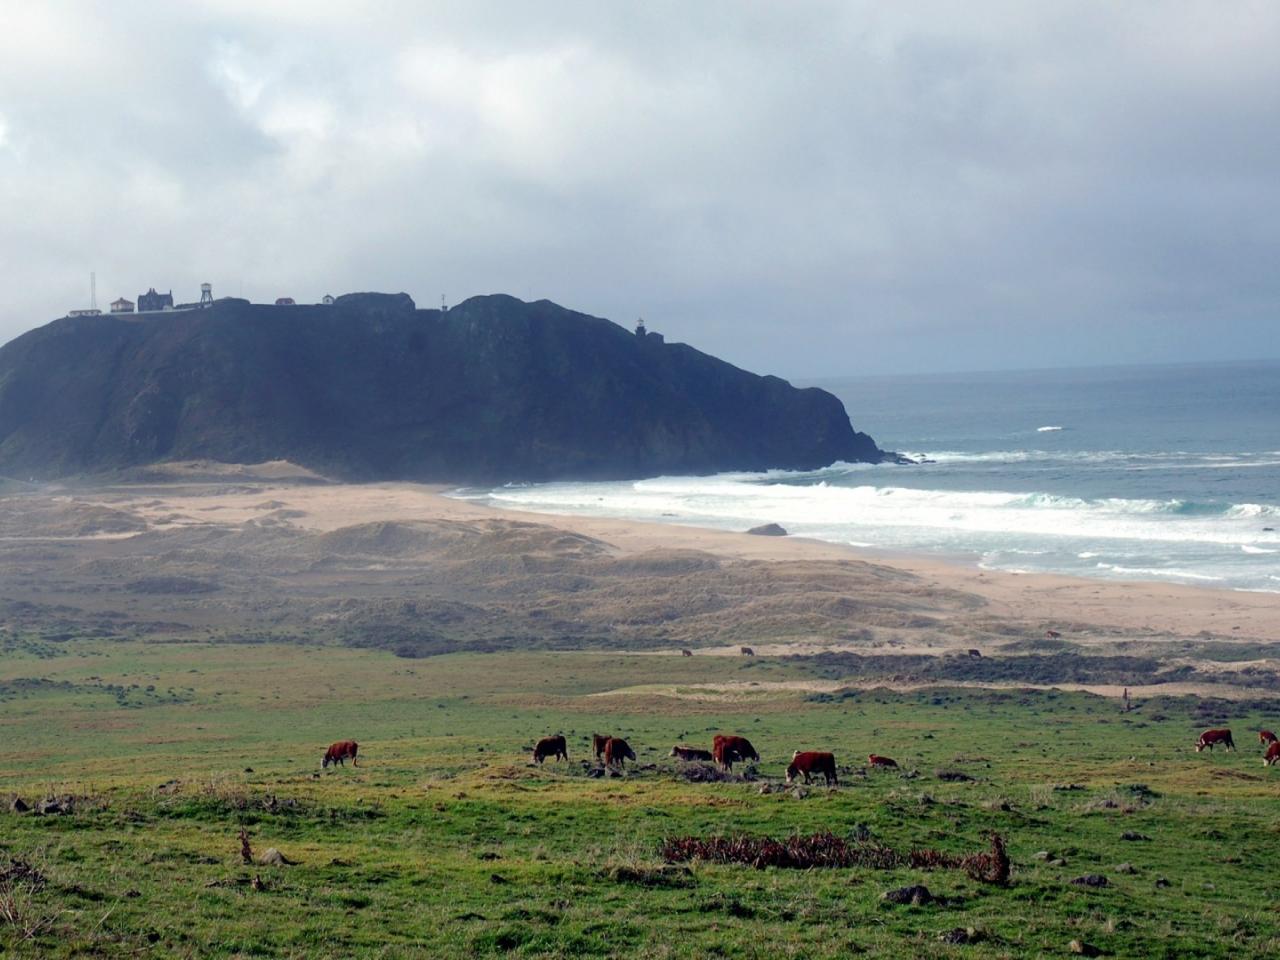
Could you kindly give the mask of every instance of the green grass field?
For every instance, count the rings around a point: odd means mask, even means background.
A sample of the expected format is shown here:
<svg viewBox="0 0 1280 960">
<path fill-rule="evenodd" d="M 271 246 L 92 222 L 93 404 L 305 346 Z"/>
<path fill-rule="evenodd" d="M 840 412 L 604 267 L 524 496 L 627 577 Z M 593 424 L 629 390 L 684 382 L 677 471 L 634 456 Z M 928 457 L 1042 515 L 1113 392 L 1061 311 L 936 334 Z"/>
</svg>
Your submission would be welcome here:
<svg viewBox="0 0 1280 960">
<path fill-rule="evenodd" d="M 798 662 L 586 653 L 464 654 L 418 660 L 344 647 L 78 641 L 37 644 L 9 636 L 0 655 L 0 951 L 9 956 L 401 957 L 405 956 L 1064 957 L 1073 938 L 1128 957 L 1263 957 L 1280 955 L 1280 770 L 1263 769 L 1254 728 L 1280 724 L 1280 705 L 1207 706 L 1194 700 L 1154 700 L 1125 715 L 1116 702 L 1079 694 L 962 690 L 817 696 L 768 684 L 807 676 Z M 993 829 L 1007 838 L 1014 871 L 1008 887 L 983 884 L 956 870 L 782 869 L 713 864 L 665 865 L 657 852 L 663 837 L 810 833 L 822 830 L 908 849 L 983 850 Z M 759 783 L 689 783 L 666 756 L 674 741 L 707 746 L 715 730 L 748 735 L 762 754 L 758 777 L 777 784 L 794 749 L 831 749 L 847 771 L 839 788 L 761 793 Z M 624 777 L 589 777 L 589 735 L 595 730 L 627 737 L 640 760 Z M 527 752 L 537 736 L 565 732 L 572 761 L 534 768 Z M 668 687 L 610 695 L 620 688 L 754 681 L 761 685 L 728 695 L 671 696 Z M 69 793 L 77 806 L 69 816 L 7 813 L 13 793 L 28 801 Z M 344 737 L 361 742 L 361 766 L 320 771 L 324 746 Z M 1194 753 L 1196 732 L 1219 723 L 1233 727 L 1240 752 Z M 896 907 L 880 900 L 884 890 L 923 882 L 943 903 Z M 239 852 L 243 828 L 256 855 L 277 847 L 294 865 L 244 865 Z M 859 772 L 871 751 L 897 758 L 905 772 Z M 976 942 L 957 946 L 938 937 L 959 927 Z M 1109 879 L 1100 889 L 1070 883 L 1093 872 Z M 44 881 L 14 871 L 14 861 L 33 867 Z M 971 781 L 942 780 L 944 771 L 962 771 Z"/>
</svg>

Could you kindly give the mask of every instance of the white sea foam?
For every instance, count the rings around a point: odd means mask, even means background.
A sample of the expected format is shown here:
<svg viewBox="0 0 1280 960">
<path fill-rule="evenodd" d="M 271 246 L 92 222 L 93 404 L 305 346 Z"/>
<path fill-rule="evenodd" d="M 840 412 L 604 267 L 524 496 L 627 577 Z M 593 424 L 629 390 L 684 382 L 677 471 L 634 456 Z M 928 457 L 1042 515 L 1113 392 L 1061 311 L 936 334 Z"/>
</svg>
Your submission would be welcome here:
<svg viewBox="0 0 1280 960">
<path fill-rule="evenodd" d="M 627 483 L 551 484 L 499 489 L 489 493 L 494 502 L 525 509 L 669 519 L 732 528 L 769 520 L 807 534 L 818 529 L 843 541 L 878 542 L 903 539 L 888 534 L 929 530 L 959 534 L 983 533 L 1025 536 L 1086 538 L 1094 542 L 1118 540 L 1258 546 L 1264 540 L 1256 521 L 1276 515 L 1276 507 L 1244 503 L 1226 508 L 1192 504 L 1176 499 L 1087 499 L 1043 493 L 931 490 L 894 486 L 778 483 L 760 475 L 722 475 L 702 478 L 666 477 Z"/>
<path fill-rule="evenodd" d="M 1201 469 L 1206 470 L 1244 469 L 1280 466 L 1280 454 L 1216 453 L 1205 454 L 1180 451 L 1156 452 L 1141 452 L 1117 450 L 1077 451 L 1056 451 L 1037 449 L 1012 449 L 981 451 L 939 450 L 902 450 L 903 454 L 915 460 L 928 460 L 938 464 L 1004 464 L 1021 463 L 1114 464 L 1129 470 Z"/>
<path fill-rule="evenodd" d="M 1051 425 L 1037 427 L 1037 432 L 1044 433 L 1061 431 L 1065 428 L 1061 426 Z"/>
<path fill-rule="evenodd" d="M 925 479 L 929 474 L 863 464 L 839 465 L 812 472 L 733 473 L 706 477 L 663 477 L 631 482 L 524 484 L 471 493 L 500 506 L 541 512 L 618 517 L 737 530 L 776 521 L 793 534 L 859 546 L 965 555 L 991 567 L 1082 573 L 1108 577 L 1157 578 L 1258 587 L 1280 572 L 1280 534 L 1263 528 L 1280 525 L 1280 507 L 1268 504 L 1197 502 L 1179 498 L 1089 498 L 1044 492 L 1021 492 L 992 489 L 950 490 L 900 486 L 899 478 Z M 1009 451 L 978 455 L 956 453 L 957 458 L 1004 457 Z"/>
<path fill-rule="evenodd" d="M 1195 572 L 1170 568 L 1128 567 L 1114 564 L 1098 563 L 1097 568 L 1131 578 L 1136 577 L 1163 577 L 1184 580 L 1190 580 L 1210 582 L 1222 582 L 1225 578 L 1218 576 L 1208 575 Z"/>
</svg>

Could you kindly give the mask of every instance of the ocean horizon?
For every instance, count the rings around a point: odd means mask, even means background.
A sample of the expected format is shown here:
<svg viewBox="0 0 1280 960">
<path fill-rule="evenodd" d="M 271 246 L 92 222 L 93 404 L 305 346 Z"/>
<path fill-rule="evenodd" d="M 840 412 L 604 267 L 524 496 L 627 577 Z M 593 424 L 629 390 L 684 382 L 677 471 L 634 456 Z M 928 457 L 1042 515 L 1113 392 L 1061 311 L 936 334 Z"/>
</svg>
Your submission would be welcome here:
<svg viewBox="0 0 1280 960">
<path fill-rule="evenodd" d="M 1241 590 L 1280 592 L 1280 360 L 1253 361 L 943 374 L 882 375 L 806 381 L 796 385 L 822 387 L 842 399 L 856 429 L 870 433 L 881 447 L 925 462 L 912 466 L 839 463 L 819 470 L 726 473 L 699 477 L 658 477 L 634 481 L 537 483 L 457 490 L 454 495 L 504 508 L 555 514 L 602 516 L 736 530 L 774 521 L 791 534 L 859 547 L 942 557 L 994 570 L 1182 583 Z"/>
</svg>

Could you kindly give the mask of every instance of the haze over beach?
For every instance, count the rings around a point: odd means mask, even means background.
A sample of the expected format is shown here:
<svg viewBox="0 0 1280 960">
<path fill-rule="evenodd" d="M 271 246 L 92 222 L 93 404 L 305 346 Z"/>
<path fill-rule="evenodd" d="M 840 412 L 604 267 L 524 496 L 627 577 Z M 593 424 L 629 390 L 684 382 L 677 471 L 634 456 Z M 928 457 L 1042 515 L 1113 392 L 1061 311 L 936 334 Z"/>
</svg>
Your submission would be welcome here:
<svg viewBox="0 0 1280 960">
<path fill-rule="evenodd" d="M 1280 956 L 1273 872 L 1280 841 L 1280 347 L 1275 253 L 1280 234 L 1280 8 L 1266 3 L 764 3 L 528 4 L 202 0 L 182 4 L 0 3 L 0 470 L 0 953 L 7 957 L 1165 957 Z"/>
</svg>

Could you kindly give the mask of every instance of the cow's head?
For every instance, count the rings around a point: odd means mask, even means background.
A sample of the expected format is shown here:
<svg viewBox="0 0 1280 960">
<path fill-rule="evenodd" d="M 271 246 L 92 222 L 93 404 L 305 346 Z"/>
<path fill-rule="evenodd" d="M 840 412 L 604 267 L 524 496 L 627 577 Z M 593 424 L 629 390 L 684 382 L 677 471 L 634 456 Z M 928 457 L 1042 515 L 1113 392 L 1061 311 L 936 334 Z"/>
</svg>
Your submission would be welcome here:
<svg viewBox="0 0 1280 960">
<path fill-rule="evenodd" d="M 1195 748 L 1197 752 L 1202 752 L 1205 746 L 1205 742 L 1202 738 L 1201 740 L 1197 741 Z"/>
<path fill-rule="evenodd" d="M 797 773 L 797 768 L 794 762 L 787 767 L 785 781 L 787 784 L 791 784 Z"/>
<path fill-rule="evenodd" d="M 330 754 L 327 751 L 322 760 L 322 769 L 326 768 L 330 764 L 331 760 Z"/>
</svg>

